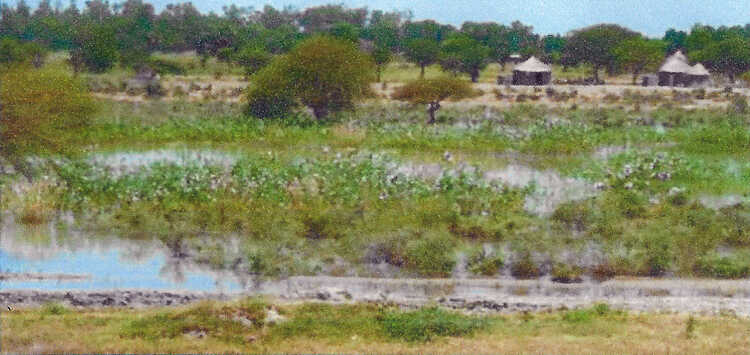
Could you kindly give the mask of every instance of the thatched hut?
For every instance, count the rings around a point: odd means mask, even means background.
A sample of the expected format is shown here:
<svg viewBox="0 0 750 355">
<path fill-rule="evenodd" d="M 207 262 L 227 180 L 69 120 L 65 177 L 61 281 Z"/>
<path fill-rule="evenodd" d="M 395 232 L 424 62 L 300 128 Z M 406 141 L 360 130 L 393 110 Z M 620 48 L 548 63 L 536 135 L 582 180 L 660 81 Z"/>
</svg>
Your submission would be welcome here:
<svg viewBox="0 0 750 355">
<path fill-rule="evenodd" d="M 658 73 L 659 79 L 658 86 L 687 86 L 689 78 L 688 77 L 688 73 L 691 69 L 690 65 L 687 63 L 687 59 L 679 50 L 676 53 L 666 59 L 664 63 L 660 68 Z"/>
<path fill-rule="evenodd" d="M 687 73 L 686 86 L 704 86 L 710 84 L 710 72 L 700 63 L 693 65 Z"/>
<path fill-rule="evenodd" d="M 533 56 L 532 57 L 514 67 L 513 72 L 513 79 L 512 81 L 513 85 L 547 85 L 551 82 L 552 72 L 550 67 Z"/>
</svg>

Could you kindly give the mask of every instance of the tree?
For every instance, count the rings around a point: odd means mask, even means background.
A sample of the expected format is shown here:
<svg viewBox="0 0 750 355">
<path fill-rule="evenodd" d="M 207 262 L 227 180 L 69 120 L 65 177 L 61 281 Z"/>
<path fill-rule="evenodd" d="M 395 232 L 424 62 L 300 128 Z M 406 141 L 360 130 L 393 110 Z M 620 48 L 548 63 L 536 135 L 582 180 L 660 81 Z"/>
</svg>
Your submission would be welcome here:
<svg viewBox="0 0 750 355">
<path fill-rule="evenodd" d="M 236 53 L 234 57 L 235 62 L 243 67 L 247 76 L 252 75 L 267 65 L 272 60 L 273 56 L 265 50 L 253 47 L 246 47 Z"/>
<path fill-rule="evenodd" d="M 360 28 L 356 27 L 356 26 L 346 22 L 337 22 L 331 26 L 328 32 L 331 36 L 336 38 L 354 43 L 358 43 L 360 32 Z"/>
<path fill-rule="evenodd" d="M 420 78 L 424 78 L 425 67 L 434 63 L 437 61 L 440 53 L 440 46 L 436 41 L 428 39 L 417 39 L 407 42 L 405 54 L 408 60 L 420 66 L 421 69 Z"/>
<path fill-rule="evenodd" d="M 248 112 L 259 117 L 269 117 L 280 116 L 298 103 L 309 107 L 317 119 L 323 119 L 330 113 L 353 108 L 355 102 L 369 93 L 369 86 L 373 79 L 374 65 L 370 57 L 356 48 L 354 44 L 326 36 L 314 36 L 301 43 L 286 55 L 278 57 L 269 65 L 254 75 L 251 81 L 255 83 L 248 89 Z"/>
<path fill-rule="evenodd" d="M 392 58 L 392 54 L 390 48 L 382 46 L 376 46 L 373 50 L 371 54 L 374 62 L 376 66 L 376 72 L 377 76 L 376 78 L 376 82 L 381 82 L 381 74 L 385 66 L 390 62 Z"/>
<path fill-rule="evenodd" d="M 709 68 L 725 74 L 733 81 L 736 76 L 750 70 L 750 44 L 747 39 L 739 36 L 733 36 L 733 37 L 717 42 L 712 43 L 705 49 L 698 51 L 690 52 L 690 58 L 703 63 Z"/>
<path fill-rule="evenodd" d="M 593 66 L 595 82 L 599 82 L 599 70 L 604 67 L 612 70 L 616 65 L 616 59 L 613 53 L 613 49 L 619 45 L 622 41 L 636 37 L 637 33 L 621 26 L 608 24 L 601 24 L 582 29 L 572 32 L 567 41 L 564 56 L 567 63 L 587 63 Z"/>
<path fill-rule="evenodd" d="M 25 158 L 29 154 L 71 154 L 76 152 L 69 144 L 65 144 L 64 140 L 69 130 L 87 124 L 89 116 L 95 111 L 96 106 L 85 85 L 64 72 L 49 69 L 37 70 L 23 66 L 15 66 L 7 70 L 0 71 L 0 115 L 0 157 L 13 165 L 16 170 L 31 180 L 31 170 Z"/>
<path fill-rule="evenodd" d="M 78 29 L 75 40 L 75 46 L 71 53 L 71 61 L 76 72 L 79 70 L 81 65 L 86 67 L 89 71 L 101 73 L 109 70 L 114 64 L 118 57 L 118 51 L 116 37 L 114 31 L 110 26 L 92 23 Z"/>
<path fill-rule="evenodd" d="M 683 31 L 678 31 L 670 27 L 665 33 L 663 39 L 666 43 L 666 53 L 673 53 L 679 50 L 685 49 L 686 43 L 687 33 Z"/>
<path fill-rule="evenodd" d="M 448 77 L 442 77 L 433 79 L 422 79 L 410 82 L 396 89 L 391 96 L 393 100 L 407 101 L 413 104 L 427 104 L 427 109 L 428 119 L 427 124 L 431 124 L 435 122 L 435 114 L 441 107 L 440 102 L 448 99 L 457 100 L 477 95 L 476 93 L 468 82 L 456 78 Z"/>
<path fill-rule="evenodd" d="M 455 73 L 462 72 L 470 75 L 472 82 L 477 82 L 480 73 L 487 65 L 487 60 L 490 54 L 490 49 L 477 41 L 465 35 L 455 35 L 443 43 L 440 59 L 440 63 L 444 70 Z"/>
<path fill-rule="evenodd" d="M 633 84 L 636 84 L 638 75 L 642 72 L 656 70 L 664 57 L 666 44 L 662 41 L 658 40 L 651 40 L 640 36 L 621 42 L 618 46 L 614 48 L 613 52 L 619 65 L 633 73 Z"/>
</svg>

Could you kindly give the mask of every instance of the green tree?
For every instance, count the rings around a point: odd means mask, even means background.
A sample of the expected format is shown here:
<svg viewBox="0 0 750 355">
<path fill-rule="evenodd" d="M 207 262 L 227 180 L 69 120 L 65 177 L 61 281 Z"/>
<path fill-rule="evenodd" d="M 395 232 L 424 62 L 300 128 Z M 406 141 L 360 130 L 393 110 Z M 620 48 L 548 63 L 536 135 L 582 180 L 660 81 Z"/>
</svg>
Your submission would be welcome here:
<svg viewBox="0 0 750 355">
<path fill-rule="evenodd" d="M 387 47 L 381 46 L 377 46 L 373 50 L 371 54 L 374 62 L 376 66 L 376 72 L 377 76 L 376 78 L 376 82 L 381 82 L 381 75 L 384 68 L 392 59 L 392 55 L 391 50 Z"/>
<path fill-rule="evenodd" d="M 569 65 L 575 63 L 587 63 L 593 66 L 595 80 L 599 83 L 599 69 L 604 68 L 613 69 L 616 65 L 616 58 L 613 51 L 622 41 L 636 37 L 638 34 L 626 28 L 617 25 L 607 24 L 601 24 L 574 31 L 568 38 L 563 56 L 565 63 Z"/>
<path fill-rule="evenodd" d="M 65 72 L 47 69 L 37 70 L 24 66 L 14 66 L 9 69 L 0 72 L 0 146 L 0 157 L 12 164 L 15 168 L 29 179 L 31 178 L 31 170 L 25 158 L 29 154 L 72 154 L 76 152 L 72 145 L 65 143 L 65 137 L 69 137 L 69 131 L 87 124 L 89 116 L 95 111 L 96 106 L 85 85 Z"/>
<path fill-rule="evenodd" d="M 251 80 L 253 84 L 248 91 L 248 112 L 259 117 L 272 117 L 282 115 L 298 103 L 309 107 L 317 119 L 323 119 L 330 113 L 353 108 L 355 102 L 369 93 L 369 86 L 373 79 L 374 65 L 370 57 L 356 48 L 352 43 L 325 36 L 316 36 L 305 40 L 286 55 L 278 57 L 268 66 L 255 74 Z M 274 101 L 280 102 L 277 106 Z"/>
<path fill-rule="evenodd" d="M 360 33 L 360 29 L 356 26 L 346 22 L 337 22 L 328 31 L 330 35 L 336 38 L 354 43 L 358 43 Z"/>
<path fill-rule="evenodd" d="M 683 31 L 678 31 L 670 27 L 665 33 L 663 40 L 667 43 L 666 52 L 668 53 L 672 53 L 678 50 L 685 49 L 686 43 L 687 33 Z"/>
<path fill-rule="evenodd" d="M 441 107 L 440 102 L 449 99 L 458 100 L 476 95 L 476 93 L 468 82 L 463 80 L 451 77 L 442 77 L 433 79 L 422 79 L 409 82 L 395 90 L 391 97 L 395 100 L 406 101 L 415 104 L 427 104 L 427 109 L 428 119 L 427 124 L 431 124 L 435 122 L 435 114 Z"/>
<path fill-rule="evenodd" d="M 444 70 L 455 73 L 460 72 L 470 75 L 472 82 L 477 82 L 480 73 L 487 65 L 487 60 L 490 54 L 490 49 L 479 42 L 465 35 L 456 35 L 445 41 L 442 46 L 442 52 L 440 56 L 440 63 Z"/>
<path fill-rule="evenodd" d="M 640 36 L 621 42 L 618 46 L 613 49 L 618 65 L 633 73 L 632 81 L 635 86 L 638 75 L 644 71 L 651 71 L 656 70 L 663 59 L 665 54 L 665 42 L 658 40 L 651 40 Z"/>
<path fill-rule="evenodd" d="M 236 53 L 234 57 L 234 61 L 245 69 L 245 73 L 249 76 L 254 74 L 270 63 L 273 57 L 270 53 L 262 49 L 253 47 L 245 47 Z"/>
<path fill-rule="evenodd" d="M 727 75 L 733 81 L 739 75 L 750 70 L 750 44 L 747 39 L 739 36 L 736 36 L 717 42 L 711 44 L 706 48 L 700 51 L 690 52 L 690 58 L 703 63 L 709 68 Z"/>
<path fill-rule="evenodd" d="M 416 39 L 406 43 L 406 48 L 405 55 L 408 60 L 420 66 L 421 70 L 420 74 L 420 78 L 424 78 L 425 67 L 437 62 L 440 52 L 440 46 L 436 41 L 428 39 Z"/>
<path fill-rule="evenodd" d="M 75 46 L 71 53 L 71 61 L 76 72 L 80 70 L 81 65 L 86 67 L 89 71 L 96 72 L 104 72 L 110 69 L 114 64 L 118 57 L 118 48 L 114 31 L 110 26 L 91 23 L 79 28 L 75 39 Z"/>
</svg>

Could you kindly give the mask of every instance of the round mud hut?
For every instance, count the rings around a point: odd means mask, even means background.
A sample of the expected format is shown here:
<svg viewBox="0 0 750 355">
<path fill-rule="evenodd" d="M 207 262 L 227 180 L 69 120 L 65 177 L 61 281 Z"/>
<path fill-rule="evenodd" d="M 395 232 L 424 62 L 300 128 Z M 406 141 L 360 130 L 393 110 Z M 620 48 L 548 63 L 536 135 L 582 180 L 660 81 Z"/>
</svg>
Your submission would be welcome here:
<svg viewBox="0 0 750 355">
<path fill-rule="evenodd" d="M 550 67 L 533 56 L 532 57 L 514 67 L 512 83 L 514 85 L 533 85 L 531 86 L 547 85 L 551 82 L 552 72 Z"/>
<path fill-rule="evenodd" d="M 687 79 L 686 86 L 700 87 L 710 85 L 710 72 L 700 63 L 693 65 L 687 73 Z"/>
<path fill-rule="evenodd" d="M 679 51 L 666 59 L 663 65 L 660 67 L 658 75 L 658 86 L 687 86 L 689 78 L 688 72 L 693 68 L 687 63 L 687 58 Z"/>
</svg>

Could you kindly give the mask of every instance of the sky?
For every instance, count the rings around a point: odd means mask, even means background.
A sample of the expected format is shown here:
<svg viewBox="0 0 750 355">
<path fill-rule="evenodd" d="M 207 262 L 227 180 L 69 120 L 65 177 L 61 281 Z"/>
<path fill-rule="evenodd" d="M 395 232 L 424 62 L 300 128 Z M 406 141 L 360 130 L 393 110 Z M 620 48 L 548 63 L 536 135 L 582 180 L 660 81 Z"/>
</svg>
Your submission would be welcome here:
<svg viewBox="0 0 750 355">
<path fill-rule="evenodd" d="M 222 6 L 233 4 L 261 10 L 266 3 L 278 8 L 289 5 L 299 9 L 331 3 L 340 3 L 350 7 L 366 7 L 372 10 L 413 10 L 414 20 L 429 19 L 458 26 L 465 21 L 491 21 L 507 24 L 518 19 L 525 24 L 532 25 L 537 33 L 544 34 L 557 33 L 564 34 L 571 30 L 599 23 L 616 23 L 651 36 L 661 37 L 668 28 L 687 30 L 697 23 L 712 25 L 743 25 L 750 22 L 750 1 L 746 0 L 518 0 L 514 1 L 498 0 L 345 0 L 194 0 L 193 4 L 200 10 L 221 13 Z M 187 0 L 145 0 L 155 5 L 157 12 L 167 4 Z M 26 0 L 30 6 L 35 7 L 38 0 Z M 65 7 L 70 0 L 59 0 Z M 79 8 L 83 6 L 84 0 L 78 0 Z"/>
</svg>

